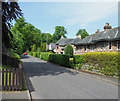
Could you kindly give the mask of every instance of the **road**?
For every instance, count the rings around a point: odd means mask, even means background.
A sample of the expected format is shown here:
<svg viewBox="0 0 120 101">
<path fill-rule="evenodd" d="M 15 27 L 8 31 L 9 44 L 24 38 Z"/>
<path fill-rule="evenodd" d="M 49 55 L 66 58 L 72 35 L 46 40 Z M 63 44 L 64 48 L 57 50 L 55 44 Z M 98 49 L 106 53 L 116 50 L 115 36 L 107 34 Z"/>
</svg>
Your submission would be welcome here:
<svg viewBox="0 0 120 101">
<path fill-rule="evenodd" d="M 27 77 L 27 81 L 29 86 L 30 92 L 31 90 L 32 99 L 117 99 L 118 97 L 118 86 L 99 80 L 96 79 L 88 76 L 81 73 L 77 73 L 71 72 L 67 70 L 63 67 L 49 63 L 40 59 L 27 55 L 28 56 L 22 56 L 23 66 L 25 70 Z"/>
</svg>

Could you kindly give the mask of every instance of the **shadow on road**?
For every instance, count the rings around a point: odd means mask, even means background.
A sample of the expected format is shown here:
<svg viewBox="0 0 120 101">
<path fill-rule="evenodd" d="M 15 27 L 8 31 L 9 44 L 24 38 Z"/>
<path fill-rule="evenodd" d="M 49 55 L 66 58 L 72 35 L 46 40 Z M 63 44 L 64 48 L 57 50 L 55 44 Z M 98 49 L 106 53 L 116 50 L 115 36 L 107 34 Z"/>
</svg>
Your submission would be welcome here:
<svg viewBox="0 0 120 101">
<path fill-rule="evenodd" d="M 25 59 L 30 57 L 26 55 L 21 55 L 21 59 Z"/>
<path fill-rule="evenodd" d="M 43 76 L 53 76 L 60 75 L 66 73 L 70 75 L 74 75 L 78 74 L 65 69 L 65 67 L 62 67 L 58 65 L 56 65 L 49 63 L 46 62 L 37 58 L 36 58 L 29 56 L 20 56 L 22 57 L 23 65 L 24 68 L 26 73 L 27 73 L 27 82 L 28 82 L 30 87 L 29 87 L 31 92 L 34 91 L 34 87 L 32 85 L 30 78 L 33 77 L 38 76 L 36 77 Z"/>
</svg>

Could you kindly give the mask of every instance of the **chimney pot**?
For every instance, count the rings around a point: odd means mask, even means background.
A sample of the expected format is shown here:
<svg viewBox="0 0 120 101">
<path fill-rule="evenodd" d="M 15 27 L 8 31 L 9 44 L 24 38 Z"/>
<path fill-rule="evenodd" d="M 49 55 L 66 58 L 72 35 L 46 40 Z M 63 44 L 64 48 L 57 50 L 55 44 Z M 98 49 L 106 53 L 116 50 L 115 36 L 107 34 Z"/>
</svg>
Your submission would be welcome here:
<svg viewBox="0 0 120 101">
<path fill-rule="evenodd" d="M 111 29 L 112 29 L 112 26 L 109 25 L 109 23 L 106 23 L 105 27 L 104 25 L 104 31 Z"/>
<path fill-rule="evenodd" d="M 78 36 L 76 37 L 81 39 L 81 35 L 76 35 Z"/>
</svg>

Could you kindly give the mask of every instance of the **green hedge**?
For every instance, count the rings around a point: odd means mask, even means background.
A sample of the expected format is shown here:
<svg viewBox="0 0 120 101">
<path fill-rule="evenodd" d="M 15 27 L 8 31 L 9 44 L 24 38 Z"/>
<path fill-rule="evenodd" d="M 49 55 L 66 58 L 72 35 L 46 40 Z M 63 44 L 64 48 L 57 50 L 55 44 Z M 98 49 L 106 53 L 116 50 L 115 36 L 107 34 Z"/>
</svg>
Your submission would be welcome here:
<svg viewBox="0 0 120 101">
<path fill-rule="evenodd" d="M 44 61 L 49 61 L 49 55 L 54 53 L 51 53 L 41 52 L 41 59 L 46 60 Z"/>
<path fill-rule="evenodd" d="M 61 65 L 61 66 L 70 67 L 69 55 L 57 54 L 50 54 L 49 57 L 49 61 L 53 63 Z"/>
<path fill-rule="evenodd" d="M 38 58 L 40 58 L 40 56 L 41 52 L 29 52 L 28 54 Z"/>
<path fill-rule="evenodd" d="M 84 62 L 90 64 L 88 65 L 92 65 L 94 67 L 90 67 L 92 71 L 93 68 L 98 70 L 100 72 L 106 75 L 111 75 L 111 76 L 115 75 L 119 75 L 119 63 L 118 59 L 119 61 L 119 56 L 118 52 L 108 52 L 110 53 L 106 52 L 92 52 L 94 53 L 90 53 L 84 54 Z"/>
<path fill-rule="evenodd" d="M 74 55 L 74 63 L 75 65 L 79 64 L 81 67 L 84 63 L 84 65 L 87 64 L 87 66 L 88 64 L 87 69 L 91 71 L 96 71 L 103 74 L 112 76 L 116 75 L 120 75 L 119 68 L 119 62 L 120 56 L 118 52 L 90 52 L 92 53 L 87 53 L 83 55 Z"/>
<path fill-rule="evenodd" d="M 83 55 L 75 55 L 73 56 L 74 60 L 74 64 L 83 64 L 84 63 L 84 59 Z"/>
</svg>

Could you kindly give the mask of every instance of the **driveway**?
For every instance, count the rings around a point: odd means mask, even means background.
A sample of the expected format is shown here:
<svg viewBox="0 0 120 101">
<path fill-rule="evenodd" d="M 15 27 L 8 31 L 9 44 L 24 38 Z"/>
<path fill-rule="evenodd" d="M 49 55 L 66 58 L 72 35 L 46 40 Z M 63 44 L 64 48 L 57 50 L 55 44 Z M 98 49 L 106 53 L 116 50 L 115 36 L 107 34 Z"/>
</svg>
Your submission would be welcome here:
<svg viewBox="0 0 120 101">
<path fill-rule="evenodd" d="M 23 66 L 27 75 L 27 83 L 28 81 L 30 92 L 31 90 L 32 99 L 118 99 L 118 86 L 99 80 L 93 78 L 88 76 L 81 73 L 77 73 L 71 72 L 65 69 L 65 67 L 60 66 L 52 64 L 37 58 L 28 55 L 26 56 L 22 56 Z"/>
</svg>

